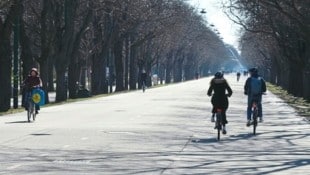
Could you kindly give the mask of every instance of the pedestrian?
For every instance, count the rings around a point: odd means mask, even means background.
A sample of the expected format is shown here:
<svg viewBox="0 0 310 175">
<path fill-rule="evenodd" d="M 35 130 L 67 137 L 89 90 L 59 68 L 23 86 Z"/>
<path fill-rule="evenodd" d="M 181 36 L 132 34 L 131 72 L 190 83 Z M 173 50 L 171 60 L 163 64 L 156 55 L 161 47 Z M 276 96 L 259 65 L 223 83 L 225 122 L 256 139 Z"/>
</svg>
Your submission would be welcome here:
<svg viewBox="0 0 310 175">
<path fill-rule="evenodd" d="M 141 84 L 142 86 L 146 86 L 147 74 L 145 70 L 146 69 L 143 69 L 141 75 Z"/>
</svg>

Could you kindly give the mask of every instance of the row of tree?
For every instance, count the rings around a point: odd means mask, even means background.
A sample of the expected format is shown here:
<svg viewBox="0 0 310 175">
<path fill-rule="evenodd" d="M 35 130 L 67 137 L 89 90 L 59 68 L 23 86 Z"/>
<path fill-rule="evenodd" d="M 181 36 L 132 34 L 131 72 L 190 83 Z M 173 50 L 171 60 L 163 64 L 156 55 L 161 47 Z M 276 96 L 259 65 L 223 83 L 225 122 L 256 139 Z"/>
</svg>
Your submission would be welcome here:
<svg viewBox="0 0 310 175">
<path fill-rule="evenodd" d="M 209 71 L 213 72 L 219 69 L 223 60 L 229 58 L 229 51 L 216 33 L 209 28 L 207 22 L 197 10 L 181 0 L 89 0 L 6 0 L 0 2 L 0 77 L 1 81 L 0 92 L 0 111 L 7 111 L 10 107 L 10 100 L 12 93 L 12 76 L 12 68 L 13 50 L 18 52 L 18 57 L 20 65 L 20 82 L 26 77 L 31 67 L 38 67 L 43 81 L 43 87 L 46 92 L 55 90 L 54 85 L 56 81 L 56 103 L 71 98 L 77 98 L 77 85 L 87 86 L 86 76 L 89 80 L 90 90 L 93 95 L 112 92 L 108 89 L 115 83 L 115 91 L 134 90 L 138 88 L 140 72 L 144 69 L 150 76 L 154 73 L 158 74 L 160 79 L 167 83 L 193 79 L 195 72 L 205 76 Z"/>
<path fill-rule="evenodd" d="M 228 16 L 237 23 L 243 26 L 244 31 L 240 41 L 240 49 L 244 58 L 243 62 L 249 66 L 258 66 L 267 79 L 271 82 L 281 86 L 286 89 L 290 93 L 296 96 L 303 97 L 310 101 L 310 14 L 310 0 L 257 0 L 253 1 L 245 0 L 228 0 L 226 7 Z"/>
</svg>

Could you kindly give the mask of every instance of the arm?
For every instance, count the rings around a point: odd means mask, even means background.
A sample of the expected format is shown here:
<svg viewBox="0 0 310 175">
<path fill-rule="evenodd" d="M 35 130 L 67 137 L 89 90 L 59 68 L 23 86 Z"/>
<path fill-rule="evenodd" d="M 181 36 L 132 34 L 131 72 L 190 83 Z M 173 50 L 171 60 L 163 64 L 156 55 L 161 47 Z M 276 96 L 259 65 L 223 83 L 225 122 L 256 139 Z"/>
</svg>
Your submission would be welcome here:
<svg viewBox="0 0 310 175">
<path fill-rule="evenodd" d="M 211 80 L 209 89 L 208 90 L 207 95 L 210 96 L 212 95 L 212 92 L 214 88 L 213 85 L 213 81 Z"/>
<path fill-rule="evenodd" d="M 42 87 L 43 85 L 42 80 L 43 79 L 39 78 L 40 82 L 39 86 Z"/>
<path fill-rule="evenodd" d="M 226 88 L 228 92 L 228 96 L 230 97 L 231 96 L 233 92 L 231 88 L 227 82 L 226 80 Z"/>
<path fill-rule="evenodd" d="M 250 79 L 249 77 L 246 81 L 244 88 L 244 94 L 247 95 L 248 95 L 249 83 L 250 83 Z"/>
<path fill-rule="evenodd" d="M 28 87 L 27 88 L 28 84 L 28 77 L 23 81 L 22 86 L 23 90 L 26 90 Z"/>
</svg>

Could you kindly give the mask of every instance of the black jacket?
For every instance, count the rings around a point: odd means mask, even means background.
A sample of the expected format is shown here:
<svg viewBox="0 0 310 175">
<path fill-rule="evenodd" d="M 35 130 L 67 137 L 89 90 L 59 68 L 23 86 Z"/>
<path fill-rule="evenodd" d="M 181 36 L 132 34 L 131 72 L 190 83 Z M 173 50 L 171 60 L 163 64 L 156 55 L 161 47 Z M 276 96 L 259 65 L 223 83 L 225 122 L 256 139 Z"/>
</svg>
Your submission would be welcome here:
<svg viewBox="0 0 310 175">
<path fill-rule="evenodd" d="M 228 108 L 228 104 L 229 105 L 227 96 L 231 96 L 233 92 L 226 80 L 223 78 L 219 79 L 215 78 L 213 78 L 210 83 L 210 86 L 208 90 L 208 95 L 211 96 L 213 91 L 214 91 L 211 101 L 214 108 L 213 107 L 213 112 L 215 112 L 215 108 L 221 108 L 226 110 Z M 226 89 L 228 93 L 227 95 L 226 93 Z"/>
</svg>

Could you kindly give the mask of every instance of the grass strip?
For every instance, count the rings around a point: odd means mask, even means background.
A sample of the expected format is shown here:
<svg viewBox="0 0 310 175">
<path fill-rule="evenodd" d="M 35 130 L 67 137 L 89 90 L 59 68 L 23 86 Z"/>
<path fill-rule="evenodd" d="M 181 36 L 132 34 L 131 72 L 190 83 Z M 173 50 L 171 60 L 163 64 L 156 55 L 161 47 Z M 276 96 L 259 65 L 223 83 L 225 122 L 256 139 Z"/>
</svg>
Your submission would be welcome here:
<svg viewBox="0 0 310 175">
<path fill-rule="evenodd" d="M 271 92 L 276 95 L 283 100 L 297 111 L 299 115 L 305 117 L 309 122 L 310 120 L 310 103 L 305 100 L 305 99 L 300 97 L 296 97 L 291 94 L 290 94 L 285 90 L 282 87 L 274 85 L 270 83 L 267 83 L 267 89 Z"/>
</svg>

